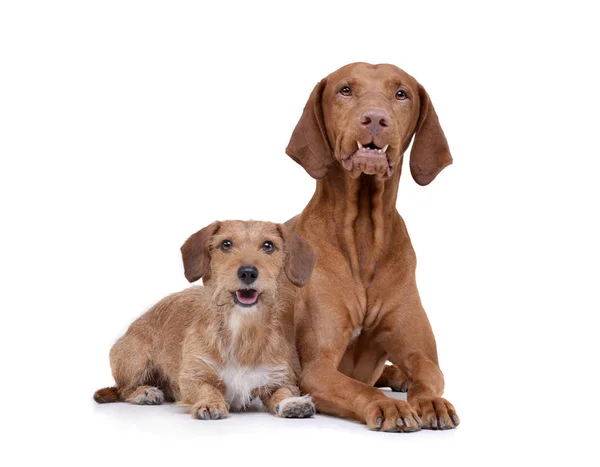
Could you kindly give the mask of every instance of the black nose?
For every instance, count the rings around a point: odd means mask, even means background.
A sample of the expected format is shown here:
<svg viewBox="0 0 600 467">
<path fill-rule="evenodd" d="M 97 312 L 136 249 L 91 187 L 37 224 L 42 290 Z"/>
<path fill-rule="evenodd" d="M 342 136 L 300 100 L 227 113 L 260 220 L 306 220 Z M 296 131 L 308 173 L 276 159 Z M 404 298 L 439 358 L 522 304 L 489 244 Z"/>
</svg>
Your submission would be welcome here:
<svg viewBox="0 0 600 467">
<path fill-rule="evenodd" d="M 387 113 L 380 109 L 374 109 L 365 112 L 361 118 L 361 124 L 365 126 L 370 130 L 371 134 L 375 135 L 379 133 L 382 129 L 388 127 L 390 123 L 390 119 Z"/>
<path fill-rule="evenodd" d="M 250 285 L 257 279 L 258 275 L 258 269 L 253 266 L 241 266 L 238 270 L 237 274 L 239 279 L 246 284 Z"/>
</svg>

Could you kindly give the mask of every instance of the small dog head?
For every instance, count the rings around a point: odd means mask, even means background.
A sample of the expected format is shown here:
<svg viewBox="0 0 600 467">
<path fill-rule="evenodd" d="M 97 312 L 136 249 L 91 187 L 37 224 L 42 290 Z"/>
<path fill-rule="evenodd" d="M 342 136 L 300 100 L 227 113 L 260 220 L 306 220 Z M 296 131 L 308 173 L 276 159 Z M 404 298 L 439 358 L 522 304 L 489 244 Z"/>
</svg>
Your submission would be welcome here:
<svg viewBox="0 0 600 467">
<path fill-rule="evenodd" d="M 213 223 L 192 235 L 181 248 L 186 278 L 192 283 L 202 278 L 206 286 L 214 287 L 214 298 L 219 305 L 230 304 L 249 308 L 257 305 L 263 295 L 267 297 L 274 297 L 286 278 L 300 288 L 308 282 L 316 259 L 316 253 L 306 241 L 283 225 L 266 222 L 252 221 L 224 221 Z"/>
</svg>

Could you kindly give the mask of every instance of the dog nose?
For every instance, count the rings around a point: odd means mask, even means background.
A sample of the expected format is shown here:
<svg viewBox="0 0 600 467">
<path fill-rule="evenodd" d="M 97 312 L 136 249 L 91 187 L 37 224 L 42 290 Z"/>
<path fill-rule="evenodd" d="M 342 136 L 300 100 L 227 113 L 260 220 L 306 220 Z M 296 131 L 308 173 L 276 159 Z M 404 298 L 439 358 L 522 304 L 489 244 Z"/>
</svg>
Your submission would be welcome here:
<svg viewBox="0 0 600 467">
<path fill-rule="evenodd" d="M 238 270 L 238 278 L 243 282 L 248 285 L 252 284 L 256 280 L 258 276 L 258 269 L 253 266 L 241 266 Z"/>
<path fill-rule="evenodd" d="M 360 121 L 362 125 L 368 128 L 371 134 L 375 135 L 379 133 L 383 128 L 388 127 L 390 123 L 390 119 L 387 113 L 380 109 L 373 109 L 365 112 L 362 116 Z"/>
</svg>

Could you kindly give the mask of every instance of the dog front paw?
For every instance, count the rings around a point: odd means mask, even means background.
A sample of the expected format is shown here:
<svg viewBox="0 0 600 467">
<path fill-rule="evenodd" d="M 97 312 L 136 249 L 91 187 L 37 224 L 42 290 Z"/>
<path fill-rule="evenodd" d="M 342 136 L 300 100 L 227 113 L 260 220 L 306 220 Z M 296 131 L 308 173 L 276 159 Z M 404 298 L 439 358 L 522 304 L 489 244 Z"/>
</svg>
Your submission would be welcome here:
<svg viewBox="0 0 600 467">
<path fill-rule="evenodd" d="M 423 423 L 423 428 L 437 430 L 441 430 L 452 429 L 459 425 L 460 420 L 452 404 L 444 398 L 439 397 L 417 400 L 412 402 Z"/>
<path fill-rule="evenodd" d="M 275 415 L 284 418 L 310 418 L 317 412 L 311 397 L 307 395 L 300 397 L 289 397 L 281 401 L 275 408 Z"/>
<path fill-rule="evenodd" d="M 192 417 L 201 420 L 217 420 L 227 418 L 229 415 L 227 404 L 223 402 L 217 402 L 215 403 L 198 403 L 192 406 L 191 413 Z"/>
<path fill-rule="evenodd" d="M 364 411 L 364 420 L 369 429 L 376 431 L 395 432 L 412 432 L 420 430 L 422 426 L 421 421 L 416 411 L 405 401 L 388 398 L 374 401 L 366 405 Z"/>
</svg>

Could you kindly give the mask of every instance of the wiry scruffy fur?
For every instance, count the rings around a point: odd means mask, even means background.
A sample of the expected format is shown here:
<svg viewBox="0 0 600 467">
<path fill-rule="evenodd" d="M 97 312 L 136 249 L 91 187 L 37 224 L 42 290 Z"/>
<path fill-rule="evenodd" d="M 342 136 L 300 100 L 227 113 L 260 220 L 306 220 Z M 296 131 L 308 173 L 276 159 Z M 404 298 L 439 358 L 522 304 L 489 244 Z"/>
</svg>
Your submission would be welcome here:
<svg viewBox="0 0 600 467">
<path fill-rule="evenodd" d="M 315 253 L 308 243 L 282 225 L 253 221 L 224 221 L 211 224 L 190 237 L 181 248 L 186 276 L 191 283 L 204 276 L 204 287 L 193 287 L 165 298 L 134 322 L 123 337 L 116 342 L 109 355 L 116 387 L 98 390 L 93 397 L 98 402 L 125 401 L 136 404 L 159 404 L 166 400 L 176 401 L 189 407 L 193 417 L 205 420 L 225 418 L 230 410 L 244 410 L 255 396 L 260 398 L 271 414 L 283 417 L 311 417 L 315 411 L 311 397 L 301 397 L 296 382 L 298 362 L 293 343 L 293 322 L 288 310 L 295 286 L 303 286 L 310 276 L 315 260 Z M 240 266 L 255 266 L 259 275 L 251 285 L 259 294 L 256 305 L 243 308 L 235 298 L 236 290 L 248 288 L 237 275 Z M 225 240 L 232 242 L 229 249 L 220 248 Z M 274 247 L 271 252 L 263 247 L 268 240 Z"/>
</svg>

